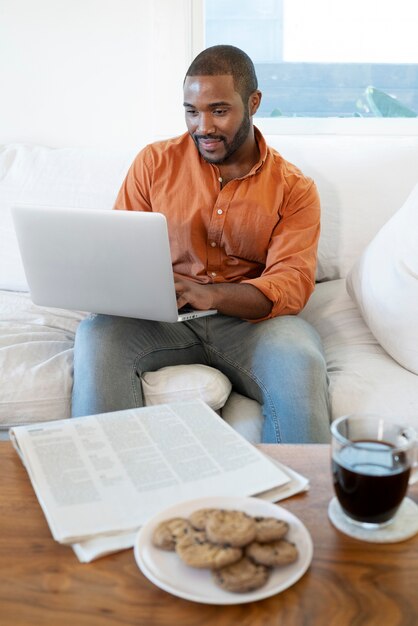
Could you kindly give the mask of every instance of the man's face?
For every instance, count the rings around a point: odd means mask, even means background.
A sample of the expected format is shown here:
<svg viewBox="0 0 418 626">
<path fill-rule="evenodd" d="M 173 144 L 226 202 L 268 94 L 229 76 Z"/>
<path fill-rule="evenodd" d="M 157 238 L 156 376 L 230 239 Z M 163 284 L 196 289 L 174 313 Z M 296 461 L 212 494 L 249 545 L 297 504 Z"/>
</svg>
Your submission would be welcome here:
<svg viewBox="0 0 418 626">
<path fill-rule="evenodd" d="M 218 76 L 187 76 L 184 85 L 184 103 L 187 128 L 203 158 L 210 163 L 221 164 L 227 162 L 231 163 L 246 147 L 246 142 L 250 135 L 251 123 L 248 107 L 244 107 L 240 94 L 235 91 L 232 75 L 220 75 Z"/>
</svg>

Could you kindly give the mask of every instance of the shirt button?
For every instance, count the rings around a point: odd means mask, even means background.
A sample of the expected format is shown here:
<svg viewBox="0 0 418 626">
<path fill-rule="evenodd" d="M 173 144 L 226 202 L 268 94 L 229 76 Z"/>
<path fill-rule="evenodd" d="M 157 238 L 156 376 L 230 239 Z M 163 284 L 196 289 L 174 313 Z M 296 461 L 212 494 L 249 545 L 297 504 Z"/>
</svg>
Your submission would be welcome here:
<svg viewBox="0 0 418 626">
<path fill-rule="evenodd" d="M 223 210 L 222 209 L 218 209 L 217 212 L 220 216 L 223 212 Z"/>
<path fill-rule="evenodd" d="M 216 242 L 211 242 L 210 246 L 211 244 L 211 247 L 214 247 L 212 248 L 216 247 Z"/>
<path fill-rule="evenodd" d="M 217 275 L 217 273 L 215 272 L 211 272 L 211 276 L 214 277 L 218 276 Z"/>
</svg>

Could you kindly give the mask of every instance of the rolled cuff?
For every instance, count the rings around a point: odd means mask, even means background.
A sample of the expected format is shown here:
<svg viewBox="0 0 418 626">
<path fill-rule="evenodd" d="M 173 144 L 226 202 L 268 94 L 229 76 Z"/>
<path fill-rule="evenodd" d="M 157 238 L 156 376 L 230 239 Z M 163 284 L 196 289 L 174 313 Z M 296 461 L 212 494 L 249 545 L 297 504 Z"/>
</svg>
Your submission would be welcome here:
<svg viewBox="0 0 418 626">
<path fill-rule="evenodd" d="M 272 303 L 272 308 L 270 312 L 267 316 L 253 320 L 247 320 L 255 323 L 282 315 L 296 315 L 303 309 L 314 289 L 314 284 L 310 285 L 300 285 L 300 288 L 296 294 L 294 285 L 288 285 L 282 280 L 280 281 L 282 286 L 280 288 L 277 284 L 277 279 L 262 276 L 255 278 L 242 281 L 242 283 L 251 284 L 264 294 Z M 288 294 L 292 294 L 292 298 L 288 298 Z"/>
</svg>

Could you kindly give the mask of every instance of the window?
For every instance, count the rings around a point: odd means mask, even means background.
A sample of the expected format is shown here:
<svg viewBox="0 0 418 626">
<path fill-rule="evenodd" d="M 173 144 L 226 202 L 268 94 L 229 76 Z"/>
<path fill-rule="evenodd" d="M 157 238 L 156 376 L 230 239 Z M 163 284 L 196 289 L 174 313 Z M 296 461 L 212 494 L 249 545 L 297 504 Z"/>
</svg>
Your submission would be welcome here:
<svg viewBox="0 0 418 626">
<path fill-rule="evenodd" d="M 221 43 L 228 43 L 244 49 L 254 61 L 263 97 L 258 117 L 270 118 L 291 117 L 338 118 L 381 117 L 418 118 L 418 40 L 416 34 L 418 22 L 418 3 L 414 0 L 352 0 L 348 1 L 318 0 L 206 0 L 204 4 L 205 47 Z"/>
</svg>

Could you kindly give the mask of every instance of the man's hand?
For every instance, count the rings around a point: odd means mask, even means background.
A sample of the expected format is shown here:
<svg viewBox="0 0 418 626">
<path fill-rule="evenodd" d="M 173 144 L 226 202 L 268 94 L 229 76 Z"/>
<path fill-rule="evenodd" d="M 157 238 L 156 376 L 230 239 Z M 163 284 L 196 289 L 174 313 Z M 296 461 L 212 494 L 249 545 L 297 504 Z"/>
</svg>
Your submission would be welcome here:
<svg viewBox="0 0 418 626">
<path fill-rule="evenodd" d="M 213 290 L 209 289 L 214 285 L 204 285 L 185 279 L 175 278 L 175 287 L 177 299 L 177 305 L 179 309 L 186 305 L 188 305 L 195 309 L 204 310 L 216 308 L 213 304 Z"/>
<path fill-rule="evenodd" d="M 198 310 L 217 309 L 219 313 L 245 319 L 257 319 L 266 317 L 270 313 L 272 306 L 272 302 L 260 291 L 251 284 L 227 283 L 205 284 L 198 283 L 182 278 L 175 278 L 175 286 L 178 308 L 188 305 Z"/>
</svg>

